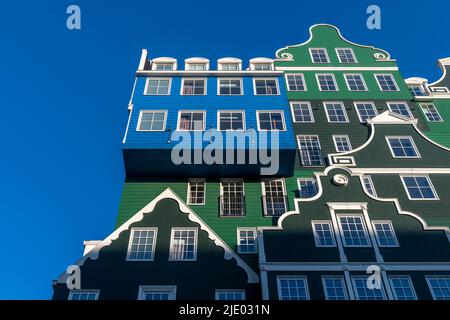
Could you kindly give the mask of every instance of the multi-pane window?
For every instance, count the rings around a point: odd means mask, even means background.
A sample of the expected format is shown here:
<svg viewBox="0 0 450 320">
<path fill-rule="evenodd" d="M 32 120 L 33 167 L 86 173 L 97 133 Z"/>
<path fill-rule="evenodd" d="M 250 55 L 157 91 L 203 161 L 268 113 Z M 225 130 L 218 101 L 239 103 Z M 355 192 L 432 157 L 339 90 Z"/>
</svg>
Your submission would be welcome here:
<svg viewBox="0 0 450 320">
<path fill-rule="evenodd" d="M 352 48 L 337 48 L 336 50 L 340 63 L 347 63 L 351 64 L 353 63 L 357 63 L 357 60 Z"/>
<path fill-rule="evenodd" d="M 398 85 L 397 84 L 392 74 L 376 74 L 375 77 L 377 81 L 381 91 L 399 91 Z"/>
<path fill-rule="evenodd" d="M 367 87 L 366 85 L 362 74 L 346 74 L 344 75 L 349 91 L 367 91 Z"/>
<path fill-rule="evenodd" d="M 254 70 L 263 71 L 273 70 L 272 69 L 272 65 L 269 63 L 255 63 L 254 66 Z"/>
<path fill-rule="evenodd" d="M 302 198 L 310 198 L 314 197 L 317 193 L 316 179 L 306 178 L 299 178 L 298 181 L 299 193 L 299 197 Z"/>
<path fill-rule="evenodd" d="M 425 94 L 421 86 L 408 86 L 408 88 L 410 92 L 413 96 L 425 96 Z"/>
<path fill-rule="evenodd" d="M 147 78 L 147 81 L 145 93 L 147 95 L 166 95 L 170 94 L 170 87 L 171 79 L 169 78 Z"/>
<path fill-rule="evenodd" d="M 154 69 L 154 70 L 161 71 L 166 71 L 173 70 L 174 66 L 174 64 L 172 63 L 156 63 Z"/>
<path fill-rule="evenodd" d="M 132 228 L 129 243 L 127 255 L 127 261 L 153 261 L 154 257 L 157 232 L 157 228 Z"/>
<path fill-rule="evenodd" d="M 342 215 L 338 217 L 338 220 L 343 240 L 346 247 L 366 247 L 370 246 L 370 243 L 366 227 L 362 216 L 358 215 Z"/>
<path fill-rule="evenodd" d="M 410 199 L 413 200 L 437 200 L 438 198 L 436 193 L 430 180 L 428 176 L 401 176 L 402 181 Z"/>
<path fill-rule="evenodd" d="M 309 48 L 311 57 L 313 63 L 328 63 L 330 62 L 327 50 L 324 48 Z"/>
<path fill-rule="evenodd" d="M 309 123 L 314 122 L 314 117 L 312 111 L 311 106 L 309 102 L 292 102 L 291 105 L 292 112 L 294 120 L 294 122 L 298 122 Z"/>
<path fill-rule="evenodd" d="M 245 216 L 245 201 L 244 184 L 241 180 L 221 181 L 221 216 Z"/>
<path fill-rule="evenodd" d="M 221 64 L 221 70 L 226 71 L 238 71 L 240 70 L 240 66 L 239 63 L 225 63 Z"/>
<path fill-rule="evenodd" d="M 324 103 L 326 114 L 327 114 L 328 122 L 333 123 L 337 123 L 348 122 L 348 119 L 345 107 L 342 102 L 326 102 L 328 103 Z"/>
<path fill-rule="evenodd" d="M 219 119 L 219 123 L 218 130 L 245 130 L 244 113 L 243 111 L 219 111 L 218 115 Z"/>
<path fill-rule="evenodd" d="M 397 247 L 399 246 L 397 238 L 391 222 L 389 221 L 372 221 L 373 226 L 377 241 L 379 247 Z"/>
<path fill-rule="evenodd" d="M 264 215 L 267 216 L 279 216 L 287 211 L 287 197 L 285 192 L 284 181 L 281 179 L 272 179 L 263 181 L 263 193 Z"/>
<path fill-rule="evenodd" d="M 179 115 L 178 126 L 178 130 L 183 131 L 201 131 L 205 130 L 205 112 L 201 111 L 180 111 Z"/>
<path fill-rule="evenodd" d="M 238 253 L 243 254 L 248 254 L 257 253 L 257 235 L 256 228 L 239 228 L 238 227 L 237 232 Z"/>
<path fill-rule="evenodd" d="M 242 79 L 230 79 L 226 78 L 228 79 L 218 79 L 219 85 L 219 95 L 241 95 L 242 93 Z"/>
<path fill-rule="evenodd" d="M 188 63 L 187 66 L 186 70 L 197 71 L 202 71 L 207 70 L 207 64 L 205 63 Z"/>
<path fill-rule="evenodd" d="M 372 179 L 370 175 L 364 175 L 362 178 L 365 190 L 371 195 L 375 197 L 377 197 L 376 189 L 375 188 Z"/>
<path fill-rule="evenodd" d="M 389 135 L 386 139 L 390 148 L 392 154 L 394 158 L 420 158 L 420 155 L 414 142 L 412 138 L 408 136 L 400 137 L 389 137 Z"/>
<path fill-rule="evenodd" d="M 301 135 L 297 137 L 298 141 L 300 158 L 302 166 L 310 167 L 323 166 L 324 164 L 324 158 L 322 153 L 320 144 L 318 136 Z"/>
<path fill-rule="evenodd" d="M 157 287 L 149 286 L 142 286 L 139 288 L 139 292 L 138 299 L 141 300 L 175 300 L 176 291 L 176 287 L 166 286 Z"/>
<path fill-rule="evenodd" d="M 420 106 L 424 114 L 429 122 L 441 122 L 443 121 L 442 118 L 439 113 L 434 104 L 428 103 L 423 103 L 425 104 L 420 104 Z"/>
<path fill-rule="evenodd" d="M 327 300 L 348 300 L 348 296 L 344 278 L 343 276 L 323 276 L 322 279 L 324 290 L 325 296 Z"/>
<path fill-rule="evenodd" d="M 307 280 L 305 276 L 280 276 L 277 278 L 278 286 L 278 292 L 279 300 L 310 300 L 309 294 Z"/>
<path fill-rule="evenodd" d="M 355 105 L 359 118 L 361 122 L 366 122 L 366 120 L 376 117 L 378 113 L 373 102 L 356 102 Z"/>
<path fill-rule="evenodd" d="M 410 277 L 408 276 L 389 276 L 389 280 L 394 296 L 395 300 L 417 300 L 417 297 Z"/>
<path fill-rule="evenodd" d="M 280 130 L 282 131 L 285 130 L 284 115 L 282 111 L 257 111 L 258 125 L 259 130 L 275 131 Z"/>
<path fill-rule="evenodd" d="M 354 289 L 357 300 L 385 300 L 385 294 L 381 282 L 379 288 L 373 287 L 369 287 L 368 282 L 368 276 L 353 276 L 352 279 Z"/>
<path fill-rule="evenodd" d="M 337 152 L 347 152 L 352 150 L 352 147 L 348 135 L 333 135 L 333 139 L 335 146 Z"/>
<path fill-rule="evenodd" d="M 240 301 L 245 300 L 245 291 L 243 290 L 216 290 L 215 296 L 216 300 L 235 300 Z"/>
<path fill-rule="evenodd" d="M 412 118 L 412 115 L 409 107 L 407 103 L 403 102 L 390 102 L 392 103 L 388 103 L 389 110 L 393 112 L 403 116 L 407 118 Z"/>
<path fill-rule="evenodd" d="M 317 74 L 316 76 L 320 91 L 338 91 L 339 89 L 336 82 L 335 78 L 333 74 Z"/>
<path fill-rule="evenodd" d="M 182 84 L 182 95 L 205 95 L 206 91 L 205 89 L 206 87 L 206 80 L 204 79 L 183 79 Z"/>
<path fill-rule="evenodd" d="M 187 203 L 191 205 L 201 205 L 205 204 L 205 180 L 203 179 L 189 179 L 188 184 L 188 196 Z"/>
<path fill-rule="evenodd" d="M 334 247 L 336 246 L 334 234 L 332 227 L 331 221 L 312 221 L 312 225 L 313 229 L 315 244 L 318 247 Z"/>
<path fill-rule="evenodd" d="M 98 300 L 99 292 L 99 290 L 71 290 L 69 295 L 68 300 Z"/>
<path fill-rule="evenodd" d="M 278 84 L 277 79 L 254 79 L 254 84 L 255 94 L 258 95 L 278 95 L 279 93 L 278 88 Z"/>
<path fill-rule="evenodd" d="M 306 86 L 304 76 L 303 74 L 286 74 L 286 78 L 289 92 L 290 91 L 306 91 Z"/>
<path fill-rule="evenodd" d="M 138 121 L 138 131 L 161 131 L 165 130 L 166 115 L 167 115 L 166 111 L 152 111 L 142 110 L 140 113 Z"/>
<path fill-rule="evenodd" d="M 450 300 L 450 277 L 448 276 L 440 277 L 442 276 L 429 276 L 431 277 L 426 277 L 427 282 L 431 292 L 434 300 Z"/>
<path fill-rule="evenodd" d="M 172 228 L 170 247 L 170 261 L 192 261 L 196 260 L 197 254 L 197 228 Z"/>
</svg>

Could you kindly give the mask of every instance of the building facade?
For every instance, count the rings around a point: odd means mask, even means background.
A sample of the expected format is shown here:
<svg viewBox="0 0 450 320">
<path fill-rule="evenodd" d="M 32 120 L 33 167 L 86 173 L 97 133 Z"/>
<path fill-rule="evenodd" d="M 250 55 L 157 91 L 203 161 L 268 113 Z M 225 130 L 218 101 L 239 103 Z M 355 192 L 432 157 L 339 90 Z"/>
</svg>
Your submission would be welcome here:
<svg viewBox="0 0 450 320">
<path fill-rule="evenodd" d="M 103 241 L 86 241 L 84 255 L 76 264 L 80 271 L 80 287 L 71 289 L 72 274 L 63 273 L 53 284 L 53 299 L 104 299 L 295 300 L 450 299 L 450 183 L 449 100 L 448 59 L 439 60 L 444 76 L 432 85 L 424 78 L 404 79 L 387 51 L 346 41 L 335 26 L 321 24 L 310 27 L 310 39 L 301 44 L 279 49 L 273 58 L 252 58 L 246 67 L 239 58 L 220 58 L 213 69 L 208 59 L 196 57 L 184 60 L 184 69 L 179 60 L 167 57 L 153 58 L 143 49 L 129 105 L 129 118 L 123 142 L 123 154 L 126 177 L 115 231 Z"/>
</svg>

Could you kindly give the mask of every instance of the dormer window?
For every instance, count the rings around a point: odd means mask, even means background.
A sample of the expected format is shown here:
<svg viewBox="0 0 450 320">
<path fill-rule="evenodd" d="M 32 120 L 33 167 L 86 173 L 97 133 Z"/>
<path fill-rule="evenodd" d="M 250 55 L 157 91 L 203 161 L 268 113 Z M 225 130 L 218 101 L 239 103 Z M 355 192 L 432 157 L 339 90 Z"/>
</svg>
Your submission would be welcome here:
<svg viewBox="0 0 450 320">
<path fill-rule="evenodd" d="M 422 87 L 423 86 L 415 85 L 409 85 L 408 88 L 410 92 L 413 96 L 424 96 L 426 95 Z"/>
<path fill-rule="evenodd" d="M 186 66 L 186 70 L 188 70 L 201 71 L 206 70 L 206 64 L 202 63 L 194 63 L 192 64 L 187 64 Z"/>
<path fill-rule="evenodd" d="M 218 65 L 218 70 L 223 71 L 237 71 L 242 70 L 242 60 L 237 58 L 222 58 L 217 61 Z"/>
<path fill-rule="evenodd" d="M 239 68 L 239 64 L 235 63 L 224 63 L 226 64 L 222 64 L 222 70 L 225 71 L 236 71 L 240 70 Z"/>
<path fill-rule="evenodd" d="M 273 60 L 268 58 L 255 58 L 250 60 L 250 68 L 251 70 L 262 71 L 267 71 L 272 70 L 274 69 L 273 64 Z"/>
<path fill-rule="evenodd" d="M 159 57 L 161 58 L 156 58 L 152 60 L 151 70 L 158 71 L 169 71 L 176 70 L 177 68 L 177 60 L 173 58 L 165 57 Z"/>
<path fill-rule="evenodd" d="M 159 63 L 155 64 L 155 70 L 163 71 L 172 70 L 173 70 L 173 64 L 171 63 Z"/>
<path fill-rule="evenodd" d="M 267 70 L 271 70 L 271 64 L 267 63 L 257 63 L 259 64 L 255 64 L 255 70 L 259 70 L 263 71 Z"/>
<path fill-rule="evenodd" d="M 204 71 L 209 70 L 209 60 L 205 58 L 190 58 L 185 60 L 185 70 L 194 71 Z"/>
</svg>

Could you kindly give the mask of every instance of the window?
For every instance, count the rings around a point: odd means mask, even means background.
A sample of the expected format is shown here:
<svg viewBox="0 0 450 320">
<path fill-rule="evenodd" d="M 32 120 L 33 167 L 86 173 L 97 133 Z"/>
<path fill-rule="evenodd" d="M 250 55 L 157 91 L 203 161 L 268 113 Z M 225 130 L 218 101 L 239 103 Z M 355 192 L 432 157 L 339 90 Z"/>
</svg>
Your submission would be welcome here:
<svg viewBox="0 0 450 320">
<path fill-rule="evenodd" d="M 408 86 L 408 88 L 410 92 L 413 96 L 425 96 L 425 94 L 421 86 Z"/>
<path fill-rule="evenodd" d="M 365 190 L 371 195 L 375 197 L 377 197 L 377 194 L 374 186 L 373 183 L 372 179 L 370 175 L 364 175 L 362 178 Z"/>
<path fill-rule="evenodd" d="M 428 103 L 423 103 L 425 104 L 420 104 L 420 106 L 424 114 L 429 122 L 441 122 L 443 121 L 442 118 L 439 113 L 434 104 Z"/>
<path fill-rule="evenodd" d="M 390 148 L 392 154 L 394 158 L 420 158 L 420 155 L 414 142 L 412 138 L 407 136 L 401 137 L 391 137 L 387 136 L 386 139 Z"/>
<path fill-rule="evenodd" d="M 245 130 L 244 112 L 242 111 L 219 111 L 218 114 L 218 130 L 224 131 L 227 130 Z"/>
<path fill-rule="evenodd" d="M 344 246 L 349 247 L 371 247 L 365 224 L 361 215 L 339 215 L 338 220 L 344 242 Z"/>
<path fill-rule="evenodd" d="M 185 66 L 187 67 L 186 70 L 195 71 L 202 71 L 207 70 L 207 64 L 205 63 L 189 63 Z"/>
<path fill-rule="evenodd" d="M 443 277 L 439 276 L 440 277 L 434 276 L 436 277 L 428 276 L 430 277 L 426 277 L 427 282 L 431 292 L 434 300 L 450 300 L 450 277 L 446 276 Z"/>
<path fill-rule="evenodd" d="M 388 103 L 389 110 L 393 112 L 403 116 L 410 119 L 412 118 L 412 115 L 409 107 L 407 103 L 403 102 L 390 102 L 392 103 Z"/>
<path fill-rule="evenodd" d="M 243 290 L 216 290 L 215 297 L 216 300 L 245 300 L 245 291 Z"/>
<path fill-rule="evenodd" d="M 348 135 L 333 135 L 333 139 L 335 146 L 337 152 L 347 152 L 352 150 L 352 148 Z"/>
<path fill-rule="evenodd" d="M 206 79 L 183 79 L 182 82 L 182 90 L 181 94 L 184 95 L 205 95 L 206 93 L 206 89 L 205 91 L 206 85 Z"/>
<path fill-rule="evenodd" d="M 277 79 L 254 79 L 254 86 L 255 94 L 258 95 L 278 95 L 279 93 L 278 87 L 278 83 Z"/>
<path fill-rule="evenodd" d="M 197 254 L 197 228 L 172 228 L 171 236 L 170 249 L 170 261 L 195 261 Z"/>
<path fill-rule="evenodd" d="M 166 71 L 173 70 L 174 68 L 174 64 L 172 63 L 155 63 L 155 65 L 154 70 L 161 71 Z"/>
<path fill-rule="evenodd" d="M 402 181 L 407 193 L 410 200 L 438 200 L 438 197 L 428 176 L 401 176 Z"/>
<path fill-rule="evenodd" d="M 157 236 L 157 228 L 132 228 L 131 230 L 128 248 L 127 256 L 126 261 L 153 261 L 154 257 L 156 240 Z"/>
<path fill-rule="evenodd" d="M 317 193 L 316 179 L 306 178 L 299 178 L 298 181 L 299 193 L 299 197 L 302 198 L 310 198 L 314 197 Z"/>
<path fill-rule="evenodd" d="M 376 237 L 379 247 L 398 247 L 399 245 L 392 225 L 391 221 L 372 221 L 372 222 Z"/>
<path fill-rule="evenodd" d="M 187 203 L 190 205 L 204 205 L 205 203 L 205 180 L 203 179 L 189 179 L 188 184 L 188 194 Z"/>
<path fill-rule="evenodd" d="M 295 122 L 310 123 L 314 122 L 314 117 L 312 111 L 311 106 L 309 102 L 292 102 L 291 104 L 291 108 L 294 121 Z"/>
<path fill-rule="evenodd" d="M 204 131 L 205 129 L 205 112 L 203 111 L 180 111 L 179 113 L 178 126 L 178 130 L 183 131 Z"/>
<path fill-rule="evenodd" d="M 139 289 L 138 300 L 175 300 L 176 298 L 176 286 L 140 286 Z"/>
<path fill-rule="evenodd" d="M 285 129 L 284 115 L 282 111 L 257 111 L 258 125 L 258 130 L 276 131 L 278 130 L 280 131 L 284 131 Z"/>
<path fill-rule="evenodd" d="M 286 74 L 286 79 L 289 91 L 305 91 L 307 90 L 305 82 L 304 75 L 302 74 Z"/>
<path fill-rule="evenodd" d="M 240 180 L 230 180 L 228 181 L 222 181 L 221 184 L 221 216 L 245 216 L 245 202 L 244 183 Z"/>
<path fill-rule="evenodd" d="M 218 86 L 219 91 L 218 94 L 221 95 L 241 95 L 242 93 L 242 79 L 232 79 L 226 78 L 228 79 L 218 79 L 219 88 Z"/>
<path fill-rule="evenodd" d="M 376 117 L 378 113 L 373 102 L 356 102 L 355 105 L 360 121 L 364 123 L 365 122 L 369 119 Z"/>
<path fill-rule="evenodd" d="M 141 110 L 139 115 L 138 122 L 137 131 L 165 131 L 165 125 L 166 121 L 167 113 L 166 111 L 153 111 Z"/>
<path fill-rule="evenodd" d="M 300 159 L 302 164 L 302 166 L 311 167 L 323 166 L 325 165 L 323 156 L 318 136 L 301 135 L 297 137 L 299 146 Z"/>
<path fill-rule="evenodd" d="M 243 254 L 250 254 L 257 253 L 257 233 L 256 228 L 239 228 L 238 227 L 237 232 L 238 253 Z"/>
<path fill-rule="evenodd" d="M 240 66 L 239 63 L 222 63 L 221 66 L 221 70 L 226 71 L 238 71 L 240 70 Z"/>
<path fill-rule="evenodd" d="M 346 74 L 344 75 L 347 85 L 349 91 L 368 91 L 366 84 L 362 75 L 363 74 Z"/>
<path fill-rule="evenodd" d="M 315 244 L 318 247 L 334 247 L 336 246 L 334 234 L 332 227 L 331 221 L 312 221 L 313 232 L 314 236 Z"/>
<path fill-rule="evenodd" d="M 305 276 L 277 276 L 278 288 L 278 292 L 279 300 L 309 300 L 310 298 L 309 296 L 307 280 Z"/>
<path fill-rule="evenodd" d="M 145 95 L 169 95 L 170 93 L 171 78 L 147 78 L 146 86 Z"/>
<path fill-rule="evenodd" d="M 345 108 L 342 102 L 326 102 L 328 103 L 324 103 L 325 109 L 327 116 L 328 122 L 333 123 L 338 123 L 349 122 Z"/>
<path fill-rule="evenodd" d="M 322 279 L 324 290 L 325 296 L 327 300 L 348 300 L 348 296 L 344 278 L 343 276 L 323 276 Z"/>
<path fill-rule="evenodd" d="M 410 277 L 408 276 L 390 276 L 389 279 L 394 296 L 395 300 L 417 300 L 417 297 Z"/>
<path fill-rule="evenodd" d="M 269 63 L 255 63 L 254 66 L 254 70 L 263 71 L 273 70 L 272 69 L 272 65 Z"/>
<path fill-rule="evenodd" d="M 320 91 L 339 91 L 335 78 L 333 74 L 316 74 L 316 77 Z"/>
<path fill-rule="evenodd" d="M 98 300 L 99 294 L 99 290 L 71 290 L 69 295 L 68 300 Z"/>
<path fill-rule="evenodd" d="M 284 180 L 280 179 L 273 179 L 269 180 L 265 180 L 262 182 L 263 192 L 264 216 L 279 216 L 283 214 L 287 211 L 287 198 L 284 184 Z"/>
<path fill-rule="evenodd" d="M 381 287 L 379 289 L 375 288 L 372 289 L 368 287 L 368 276 L 353 276 L 352 279 L 353 285 L 357 300 L 385 300 L 385 295 L 384 290 L 381 283 L 380 282 Z"/>
<path fill-rule="evenodd" d="M 324 48 L 311 48 L 309 49 L 311 57 L 313 63 L 330 63 L 330 62 L 327 50 Z"/>
<path fill-rule="evenodd" d="M 354 54 L 353 49 L 349 48 L 337 48 L 336 50 L 340 63 L 344 63 L 349 64 L 357 63 L 357 60 Z"/>
<path fill-rule="evenodd" d="M 398 85 L 397 84 L 392 74 L 376 74 L 375 77 L 377 81 L 381 91 L 399 91 Z"/>
</svg>

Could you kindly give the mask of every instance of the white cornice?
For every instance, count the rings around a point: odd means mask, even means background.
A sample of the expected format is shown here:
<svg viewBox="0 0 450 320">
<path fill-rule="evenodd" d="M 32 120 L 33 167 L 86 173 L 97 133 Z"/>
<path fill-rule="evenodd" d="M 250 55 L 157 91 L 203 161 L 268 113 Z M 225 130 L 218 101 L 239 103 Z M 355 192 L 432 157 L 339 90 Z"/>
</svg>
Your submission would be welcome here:
<svg viewBox="0 0 450 320">
<path fill-rule="evenodd" d="M 284 72 L 280 71 L 269 70 L 265 71 L 246 70 L 232 71 L 212 70 L 202 71 L 178 70 L 168 71 L 146 70 L 147 71 L 137 71 L 135 76 L 165 76 L 169 77 L 176 76 L 180 76 L 184 77 L 191 76 L 234 76 L 232 77 L 241 76 L 282 76 Z"/>
<path fill-rule="evenodd" d="M 291 71 L 350 71 L 354 72 L 359 71 L 399 71 L 398 67 L 325 67 L 319 67 L 313 66 L 315 67 L 276 67 L 276 70 Z"/>
<path fill-rule="evenodd" d="M 307 262 L 268 262 L 260 265 L 261 269 L 268 271 L 347 271 L 367 271 L 367 267 L 375 263 L 369 263 L 351 262 L 347 263 L 337 262 L 333 263 Z M 379 262 L 375 264 L 380 267 L 381 270 L 388 271 L 450 271 L 450 262 L 393 262 L 379 263 Z"/>
</svg>

